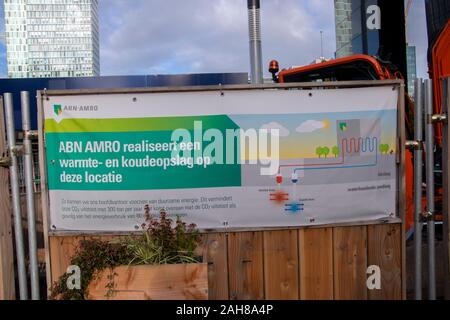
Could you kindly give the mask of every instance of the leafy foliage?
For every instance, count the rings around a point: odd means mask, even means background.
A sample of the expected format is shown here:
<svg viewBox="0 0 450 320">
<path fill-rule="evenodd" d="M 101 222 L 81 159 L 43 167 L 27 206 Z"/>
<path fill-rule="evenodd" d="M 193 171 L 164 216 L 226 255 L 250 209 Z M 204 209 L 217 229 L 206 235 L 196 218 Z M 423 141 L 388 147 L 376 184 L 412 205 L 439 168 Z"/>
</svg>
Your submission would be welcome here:
<svg viewBox="0 0 450 320">
<path fill-rule="evenodd" d="M 62 275 L 56 283 L 52 287 L 50 299 L 79 300 L 83 300 L 87 298 L 87 289 L 91 281 L 103 270 L 108 268 L 112 269 L 117 266 L 127 264 L 134 257 L 126 250 L 126 246 L 118 243 L 116 244 L 96 239 L 91 240 L 82 240 L 74 255 L 71 259 L 71 265 L 77 265 L 81 271 L 81 289 L 69 289 L 67 285 L 67 281 L 70 275 L 66 273 Z"/>
<path fill-rule="evenodd" d="M 106 287 L 109 295 L 114 289 L 114 268 L 121 265 L 152 265 L 186 263 L 194 263 L 199 261 L 194 252 L 200 241 L 200 236 L 194 224 L 187 225 L 178 216 L 175 222 L 167 216 L 166 212 L 161 211 L 159 219 L 150 215 L 149 206 L 144 207 L 145 221 L 142 225 L 143 232 L 138 235 L 134 235 L 111 241 L 102 241 L 97 239 L 81 241 L 70 263 L 79 267 L 81 271 L 81 289 L 69 289 L 66 283 L 71 274 L 64 274 L 53 284 L 50 299 L 83 300 L 88 298 L 88 286 L 103 270 L 108 269 L 112 272 L 107 276 L 109 282 Z"/>
<path fill-rule="evenodd" d="M 145 209 L 146 222 L 142 226 L 145 231 L 143 236 L 137 237 L 129 237 L 121 241 L 134 256 L 130 263 L 139 265 L 144 264 L 160 264 L 191 263 L 198 262 L 194 254 L 194 252 L 200 240 L 200 237 L 196 229 L 194 223 L 188 226 L 178 216 L 175 222 L 175 227 L 172 227 L 173 223 L 172 219 L 168 218 L 165 212 L 161 211 L 159 220 L 153 217 L 149 213 L 148 205 Z"/>
</svg>

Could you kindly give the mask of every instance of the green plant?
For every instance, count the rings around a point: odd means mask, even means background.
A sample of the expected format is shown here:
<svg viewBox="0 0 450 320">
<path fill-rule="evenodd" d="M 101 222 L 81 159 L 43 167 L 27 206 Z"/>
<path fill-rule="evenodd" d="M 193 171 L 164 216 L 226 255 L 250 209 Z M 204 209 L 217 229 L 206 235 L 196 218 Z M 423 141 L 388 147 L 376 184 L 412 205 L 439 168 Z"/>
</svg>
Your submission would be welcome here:
<svg viewBox="0 0 450 320">
<path fill-rule="evenodd" d="M 123 244 L 106 242 L 96 239 L 91 240 L 84 240 L 80 241 L 79 246 L 70 261 L 71 265 L 75 265 L 79 267 L 81 272 L 80 283 L 81 281 L 81 289 L 69 289 L 67 284 L 70 274 L 65 273 L 53 284 L 50 299 L 78 300 L 82 300 L 86 299 L 88 294 L 87 289 L 91 281 L 95 279 L 99 272 L 107 268 L 112 269 L 117 266 L 127 264 L 133 258 L 131 254 Z"/>
<path fill-rule="evenodd" d="M 88 286 L 104 269 L 109 269 L 107 289 L 107 296 L 112 296 L 115 287 L 114 279 L 116 275 L 113 271 L 115 267 L 122 265 L 154 265 L 163 264 L 194 263 L 200 261 L 195 255 L 195 250 L 200 241 L 200 236 L 194 224 L 187 225 L 178 216 L 175 222 L 167 216 L 166 211 L 161 211 L 159 218 L 151 216 L 149 207 L 145 206 L 144 211 L 145 221 L 142 225 L 142 233 L 110 241 L 92 240 L 85 240 L 81 241 L 77 250 L 70 263 L 79 267 L 81 272 L 81 289 L 69 289 L 67 285 L 70 274 L 63 274 L 52 287 L 50 299 L 78 300 L 88 299 Z"/>
<path fill-rule="evenodd" d="M 196 229 L 194 223 L 188 226 L 178 216 L 173 228 L 173 220 L 167 217 L 165 212 L 161 210 L 159 220 L 150 215 L 148 205 L 145 210 L 146 222 L 141 226 L 144 230 L 143 236 L 135 237 L 131 236 L 119 241 L 126 246 L 133 256 L 131 264 L 162 264 L 189 263 L 198 262 L 195 256 L 194 251 L 200 241 L 200 237 Z"/>
</svg>

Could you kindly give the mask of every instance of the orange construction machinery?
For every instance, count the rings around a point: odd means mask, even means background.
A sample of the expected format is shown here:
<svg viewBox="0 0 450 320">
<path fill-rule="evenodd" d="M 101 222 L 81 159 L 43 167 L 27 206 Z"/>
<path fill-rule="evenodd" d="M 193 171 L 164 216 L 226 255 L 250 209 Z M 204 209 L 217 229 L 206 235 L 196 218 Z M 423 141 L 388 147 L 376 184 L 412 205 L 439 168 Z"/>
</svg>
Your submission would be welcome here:
<svg viewBox="0 0 450 320">
<path fill-rule="evenodd" d="M 400 79 L 405 79 L 396 66 L 389 62 L 367 55 L 354 55 L 301 67 L 279 70 L 278 62 L 274 60 L 270 61 L 269 69 L 275 82 L 284 83 L 301 82 L 334 81 L 375 80 Z M 434 113 L 442 114 L 442 80 L 450 75 L 450 19 L 432 46 L 432 54 L 429 69 L 430 77 L 433 81 L 434 107 Z M 406 212 L 405 227 L 408 232 L 414 223 L 413 173 L 413 159 L 412 152 L 406 150 Z M 409 96 L 405 94 L 405 117 L 406 139 L 413 140 L 413 133 L 414 105 Z M 442 186 L 438 177 L 436 188 L 436 220 L 442 219 Z M 442 140 L 442 125 L 436 123 L 436 142 L 439 147 Z M 424 208 L 426 203 L 424 196 L 422 202 Z M 438 154 L 436 160 L 441 159 Z"/>
<path fill-rule="evenodd" d="M 445 78 L 450 77 L 450 18 L 435 42 L 431 49 L 431 57 L 429 65 L 429 74 L 434 84 L 433 88 L 434 102 L 434 113 L 438 114 L 442 114 L 442 80 Z M 436 127 L 436 142 L 440 145 L 442 141 L 442 124 L 438 124 Z"/>
</svg>

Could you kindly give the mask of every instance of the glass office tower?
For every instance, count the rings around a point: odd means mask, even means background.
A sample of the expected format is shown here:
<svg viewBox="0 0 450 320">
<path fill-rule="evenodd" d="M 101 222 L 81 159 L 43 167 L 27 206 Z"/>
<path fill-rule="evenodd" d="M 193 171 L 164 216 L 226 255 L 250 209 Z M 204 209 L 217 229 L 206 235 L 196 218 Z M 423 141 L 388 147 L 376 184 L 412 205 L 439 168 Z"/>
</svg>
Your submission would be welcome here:
<svg viewBox="0 0 450 320">
<path fill-rule="evenodd" d="M 408 81 L 407 88 L 408 86 L 407 91 L 410 97 L 414 98 L 415 89 L 414 82 L 417 76 L 416 57 L 416 47 L 414 46 L 407 46 L 407 77 Z"/>
<path fill-rule="evenodd" d="M 359 53 L 371 55 L 380 55 L 383 48 L 391 47 L 391 34 L 396 36 L 401 35 L 398 39 L 403 42 L 405 37 L 404 16 L 404 4 L 401 2 L 381 0 L 335 0 L 336 41 L 336 56 L 337 58 Z"/>
<path fill-rule="evenodd" d="M 382 0 L 334 0 L 335 6 L 336 34 L 336 57 L 338 58 L 354 54 L 363 54 L 376 56 L 385 61 L 391 62 L 402 74 L 405 78 L 407 77 L 406 54 L 405 13 L 404 1 Z"/>
<path fill-rule="evenodd" d="M 99 54 L 98 7 L 98 0 L 4 0 L 5 22 L 5 36 L 7 51 L 8 78 L 65 77 L 98 76 L 100 67 Z"/>
<path fill-rule="evenodd" d="M 352 45 L 352 0 L 335 0 L 335 18 L 336 40 L 336 58 L 339 58 L 351 55 L 353 54 Z"/>
</svg>

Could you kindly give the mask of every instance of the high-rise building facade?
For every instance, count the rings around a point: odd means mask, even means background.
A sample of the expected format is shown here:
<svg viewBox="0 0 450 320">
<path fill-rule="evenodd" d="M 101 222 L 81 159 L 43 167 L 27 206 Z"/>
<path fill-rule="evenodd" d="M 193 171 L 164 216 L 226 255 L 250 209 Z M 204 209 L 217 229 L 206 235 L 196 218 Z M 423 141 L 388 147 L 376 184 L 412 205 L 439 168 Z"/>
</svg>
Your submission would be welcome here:
<svg viewBox="0 0 450 320">
<path fill-rule="evenodd" d="M 395 39 L 405 42 L 405 28 L 404 5 L 402 1 L 372 0 L 334 0 L 335 6 L 336 44 L 336 56 L 337 58 L 355 54 L 382 55 L 384 50 L 392 51 L 392 37 L 401 35 Z"/>
<path fill-rule="evenodd" d="M 427 25 L 429 48 L 429 59 L 432 48 L 435 42 L 438 38 L 442 30 L 449 20 L 450 18 L 450 0 L 425 0 L 425 4 L 427 21 Z"/>
<path fill-rule="evenodd" d="M 336 58 L 342 57 L 354 54 L 363 54 L 376 56 L 385 61 L 389 61 L 398 68 L 401 73 L 406 77 L 407 73 L 406 60 L 405 8 L 404 1 L 382 0 L 334 0 L 335 8 L 336 32 Z"/>
<path fill-rule="evenodd" d="M 335 18 L 336 40 L 336 58 L 344 57 L 353 54 L 352 45 L 352 0 L 335 0 Z"/>
<path fill-rule="evenodd" d="M 414 46 L 407 46 L 407 82 L 408 80 L 407 88 L 408 86 L 407 91 L 410 97 L 414 97 L 415 89 L 415 87 L 414 82 L 417 76 L 416 55 L 416 47 Z"/>
<path fill-rule="evenodd" d="M 8 78 L 65 77 L 98 76 L 100 71 L 99 52 L 98 5 L 98 0 L 4 0 L 5 22 L 5 37 L 7 53 Z"/>
</svg>

